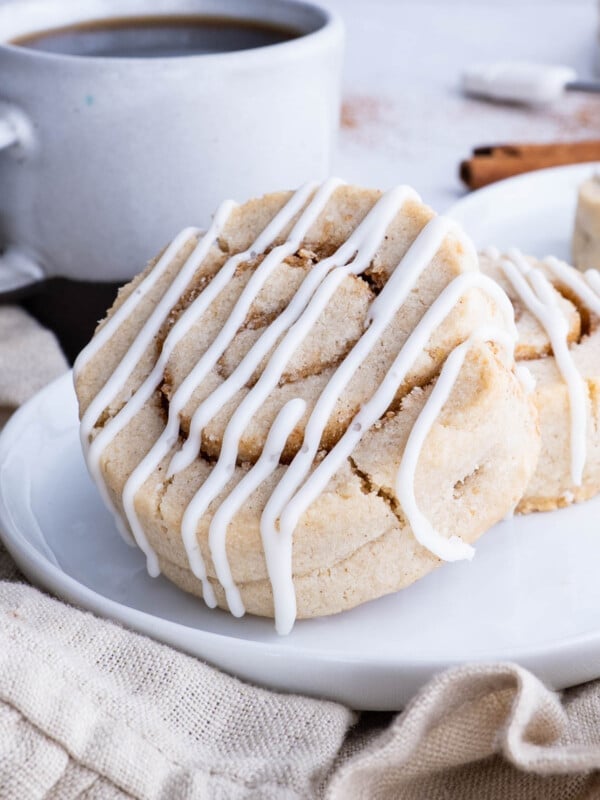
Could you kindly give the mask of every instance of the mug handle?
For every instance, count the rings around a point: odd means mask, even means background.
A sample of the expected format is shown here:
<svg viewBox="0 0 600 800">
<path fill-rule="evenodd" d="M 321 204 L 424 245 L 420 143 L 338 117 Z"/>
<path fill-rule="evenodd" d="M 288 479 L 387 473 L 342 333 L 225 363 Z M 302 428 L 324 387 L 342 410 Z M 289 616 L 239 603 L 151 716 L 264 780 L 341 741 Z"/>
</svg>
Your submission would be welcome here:
<svg viewBox="0 0 600 800">
<path fill-rule="evenodd" d="M 19 141 L 19 136 L 17 128 L 8 116 L 4 115 L 0 111 L 0 150 L 10 147 Z"/>
<path fill-rule="evenodd" d="M 30 293 L 30 289 L 45 279 L 44 273 L 40 266 L 25 253 L 16 247 L 8 247 L 0 255 L 0 303 L 11 301 Z"/>
<path fill-rule="evenodd" d="M 40 266 L 36 263 L 24 252 L 14 246 L 8 246 L 0 256 L 0 302 L 14 299 L 26 293 L 27 289 L 44 279 L 44 273 Z M 7 150 L 21 142 L 18 126 L 12 118 L 10 112 L 6 113 L 0 110 L 0 157 Z"/>
</svg>

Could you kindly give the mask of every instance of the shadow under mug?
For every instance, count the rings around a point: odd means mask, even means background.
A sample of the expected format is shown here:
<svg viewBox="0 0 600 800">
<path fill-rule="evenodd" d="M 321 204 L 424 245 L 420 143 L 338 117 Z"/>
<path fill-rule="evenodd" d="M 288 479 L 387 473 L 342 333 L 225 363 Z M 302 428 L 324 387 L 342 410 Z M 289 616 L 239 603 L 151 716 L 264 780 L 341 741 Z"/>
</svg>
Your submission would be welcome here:
<svg viewBox="0 0 600 800">
<path fill-rule="evenodd" d="M 293 0 L 155 0 L 150 8 L 144 0 L 5 0 L 0 5 L 0 290 L 0 303 L 19 298 L 46 325 L 54 329 L 71 359 L 88 340 L 119 286 L 141 270 L 153 255 L 187 225 L 205 226 L 219 203 L 228 197 L 241 201 L 271 190 L 294 188 L 309 179 L 321 179 L 327 175 L 339 117 L 343 29 L 338 17 L 312 3 Z M 150 58 L 123 58 L 55 54 L 10 44 L 12 39 L 32 33 L 104 19 L 204 15 L 292 28 L 299 36 L 279 43 L 240 51 Z"/>
</svg>

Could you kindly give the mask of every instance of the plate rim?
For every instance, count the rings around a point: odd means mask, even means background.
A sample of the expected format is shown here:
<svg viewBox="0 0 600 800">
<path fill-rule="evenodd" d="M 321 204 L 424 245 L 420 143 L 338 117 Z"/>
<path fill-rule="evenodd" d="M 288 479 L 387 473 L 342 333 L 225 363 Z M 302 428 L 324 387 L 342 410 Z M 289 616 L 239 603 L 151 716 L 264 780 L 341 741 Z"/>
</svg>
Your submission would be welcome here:
<svg viewBox="0 0 600 800">
<path fill-rule="evenodd" d="M 587 168 L 600 172 L 600 161 L 592 161 L 588 162 L 579 162 L 533 170 L 493 182 L 479 189 L 468 192 L 453 203 L 442 213 L 446 216 L 455 219 L 455 215 L 462 214 L 463 209 L 470 210 L 471 206 L 485 201 L 488 196 L 511 187 L 538 181 L 550 180 L 557 175 L 564 175 L 575 174 Z M 459 217 L 458 222 L 462 222 Z"/>
</svg>

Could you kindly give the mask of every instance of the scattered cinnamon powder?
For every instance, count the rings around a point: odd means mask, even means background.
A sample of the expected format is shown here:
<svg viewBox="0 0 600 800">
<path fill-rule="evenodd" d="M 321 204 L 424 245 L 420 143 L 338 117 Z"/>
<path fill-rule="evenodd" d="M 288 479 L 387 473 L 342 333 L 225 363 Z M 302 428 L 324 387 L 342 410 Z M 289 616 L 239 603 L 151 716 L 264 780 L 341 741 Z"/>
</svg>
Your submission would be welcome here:
<svg viewBox="0 0 600 800">
<path fill-rule="evenodd" d="M 384 104 L 383 100 L 379 97 L 373 95 L 363 94 L 347 95 L 342 104 L 341 117 L 341 126 L 343 130 L 359 133 L 363 132 L 370 127 L 381 122 L 383 114 Z"/>
<path fill-rule="evenodd" d="M 551 115 L 561 134 L 570 135 L 576 135 L 581 134 L 582 138 L 591 135 L 597 138 L 600 134 L 600 97 L 591 97 L 585 98 L 577 108 L 571 111 L 554 111 Z"/>
</svg>

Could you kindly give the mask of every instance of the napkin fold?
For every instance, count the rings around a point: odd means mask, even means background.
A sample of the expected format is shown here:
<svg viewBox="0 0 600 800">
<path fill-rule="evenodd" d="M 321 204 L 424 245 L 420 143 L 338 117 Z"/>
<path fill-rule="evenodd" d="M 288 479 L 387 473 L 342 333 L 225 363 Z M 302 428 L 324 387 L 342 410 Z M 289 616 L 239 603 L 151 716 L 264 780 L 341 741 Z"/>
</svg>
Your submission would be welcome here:
<svg viewBox="0 0 600 800">
<path fill-rule="evenodd" d="M 216 800 L 322 798 L 329 800 L 507 800 L 589 800 L 600 797 L 600 701 L 600 681 L 559 694 L 548 689 L 532 674 L 514 664 L 476 664 L 454 669 L 434 678 L 399 715 L 356 713 L 337 703 L 267 691 L 241 682 L 192 657 L 68 605 L 28 585 L 5 550 L 0 545 L 0 800 L 147 798 L 161 800 Z M 68 366 L 53 336 L 15 306 L 0 308 L 0 407 L 4 416 Z"/>
<path fill-rule="evenodd" d="M 12 412 L 21 404 L 40 389 L 68 368 L 67 362 L 53 334 L 42 327 L 19 306 L 0 306 L 0 425 L 4 424 Z"/>
</svg>

